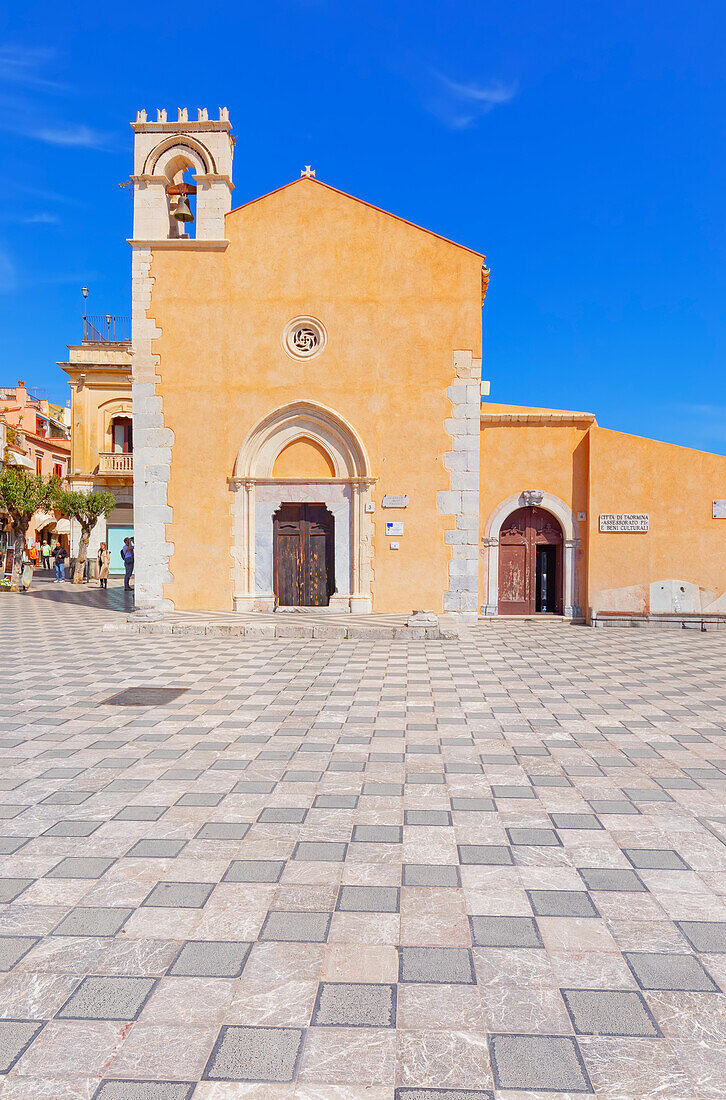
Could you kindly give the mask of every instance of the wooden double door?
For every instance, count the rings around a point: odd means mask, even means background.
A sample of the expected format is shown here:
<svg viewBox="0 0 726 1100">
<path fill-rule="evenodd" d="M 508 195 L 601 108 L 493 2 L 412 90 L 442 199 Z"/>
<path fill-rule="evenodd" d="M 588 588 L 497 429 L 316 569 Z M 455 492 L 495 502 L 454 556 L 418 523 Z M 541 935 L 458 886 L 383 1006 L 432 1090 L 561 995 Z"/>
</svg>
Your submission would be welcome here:
<svg viewBox="0 0 726 1100">
<path fill-rule="evenodd" d="M 557 519 L 545 510 L 534 507 L 524 507 L 509 515 L 501 527 L 499 538 L 499 593 L 498 608 L 500 614 L 529 614 L 537 612 L 562 613 L 563 533 Z"/>
<path fill-rule="evenodd" d="M 274 590 L 279 606 L 327 606 L 335 589 L 334 566 L 334 518 L 324 505 L 310 504 L 283 504 L 273 516 L 273 544 Z"/>
</svg>

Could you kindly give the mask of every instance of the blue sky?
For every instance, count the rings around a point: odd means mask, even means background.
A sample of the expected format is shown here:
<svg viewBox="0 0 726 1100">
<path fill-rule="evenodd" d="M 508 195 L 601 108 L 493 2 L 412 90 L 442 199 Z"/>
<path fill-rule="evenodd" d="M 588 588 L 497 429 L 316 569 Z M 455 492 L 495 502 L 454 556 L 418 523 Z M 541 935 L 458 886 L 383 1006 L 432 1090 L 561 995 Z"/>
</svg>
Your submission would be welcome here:
<svg viewBox="0 0 726 1100">
<path fill-rule="evenodd" d="M 484 370 L 496 401 L 591 410 L 605 426 L 714 451 L 726 451 L 725 82 L 723 59 L 726 13 L 723 3 L 510 0 L 507 4 L 430 0 L 349 3 L 330 0 L 266 0 L 262 3 L 84 4 L 29 3 L 0 26 L 0 122 L 3 150 L 3 217 L 0 226 L 0 385 L 23 379 L 55 400 L 66 400 L 65 377 L 54 364 L 80 336 L 81 285 L 90 286 L 89 313 L 130 313 L 130 195 L 119 186 L 132 172 L 131 122 L 137 109 L 228 106 L 235 133 L 235 206 L 296 177 L 307 162 L 324 181 L 486 253 L 493 275 L 484 313 Z"/>
</svg>

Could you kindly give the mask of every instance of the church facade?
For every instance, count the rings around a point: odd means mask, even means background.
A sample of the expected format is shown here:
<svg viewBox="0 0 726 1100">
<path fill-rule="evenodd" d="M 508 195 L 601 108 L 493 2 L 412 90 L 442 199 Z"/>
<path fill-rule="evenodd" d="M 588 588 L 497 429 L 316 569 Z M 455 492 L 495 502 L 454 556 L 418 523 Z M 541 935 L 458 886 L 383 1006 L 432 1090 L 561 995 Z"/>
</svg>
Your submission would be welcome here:
<svg viewBox="0 0 726 1100">
<path fill-rule="evenodd" d="M 218 119 L 138 115 L 134 125 L 133 333 L 134 502 L 137 606 L 142 613 L 177 610 L 264 611 L 283 606 L 323 606 L 354 612 L 406 612 L 423 607 L 473 620 L 480 616 L 553 613 L 580 620 L 598 611 L 726 613 L 726 459 L 601 429 L 591 414 L 491 404 L 481 397 L 481 312 L 489 275 L 484 256 L 319 182 L 310 171 L 278 190 L 232 210 L 232 129 L 224 109 Z"/>
</svg>

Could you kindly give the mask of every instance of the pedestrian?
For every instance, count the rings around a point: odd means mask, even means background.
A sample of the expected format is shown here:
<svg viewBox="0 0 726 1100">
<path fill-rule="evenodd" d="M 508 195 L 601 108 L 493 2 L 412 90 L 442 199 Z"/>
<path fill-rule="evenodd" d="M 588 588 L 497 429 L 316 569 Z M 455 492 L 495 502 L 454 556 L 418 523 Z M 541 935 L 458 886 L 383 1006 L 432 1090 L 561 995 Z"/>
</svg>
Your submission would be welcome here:
<svg viewBox="0 0 726 1100">
<path fill-rule="evenodd" d="M 35 541 L 33 541 L 30 546 L 28 550 L 28 557 L 34 569 L 37 567 L 38 561 L 38 550 Z"/>
<path fill-rule="evenodd" d="M 51 548 L 48 541 L 43 541 L 41 548 L 41 554 L 43 569 L 49 571 L 50 571 Z"/>
<path fill-rule="evenodd" d="M 130 590 L 130 579 L 134 571 L 134 548 L 132 539 L 128 537 L 124 539 L 124 544 L 120 552 L 124 565 L 125 569 L 124 590 Z"/>
<path fill-rule="evenodd" d="M 55 563 L 55 571 L 56 581 L 65 581 L 65 563 L 67 558 L 67 554 L 63 546 L 59 542 L 53 551 L 53 555 Z"/>
<path fill-rule="evenodd" d="M 110 554 L 106 544 L 102 542 L 99 547 L 98 560 L 99 577 L 101 589 L 107 589 L 107 585 L 109 573 L 110 559 Z"/>
</svg>

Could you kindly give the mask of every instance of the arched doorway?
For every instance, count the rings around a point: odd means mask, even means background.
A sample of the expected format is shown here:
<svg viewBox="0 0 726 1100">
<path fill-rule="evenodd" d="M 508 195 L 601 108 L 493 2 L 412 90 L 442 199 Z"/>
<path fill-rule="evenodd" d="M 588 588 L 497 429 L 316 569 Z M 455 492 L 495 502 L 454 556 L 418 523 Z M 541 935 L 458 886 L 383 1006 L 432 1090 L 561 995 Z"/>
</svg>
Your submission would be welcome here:
<svg viewBox="0 0 726 1100">
<path fill-rule="evenodd" d="M 525 506 L 515 510 L 503 521 L 499 535 L 499 589 L 498 606 L 500 614 L 563 613 L 563 549 L 564 537 L 562 528 L 553 514 L 539 507 Z"/>
<path fill-rule="evenodd" d="M 364 445 L 350 424 L 332 410 L 311 402 L 301 401 L 272 411 L 250 430 L 240 450 L 230 484 L 232 491 L 234 609 L 272 611 L 276 601 L 283 606 L 327 605 L 337 610 L 371 612 L 373 519 L 367 506 L 374 481 Z M 314 580 L 310 575 L 325 560 L 325 578 Z"/>
<path fill-rule="evenodd" d="M 332 594 L 335 590 L 334 517 L 324 504 L 283 503 L 273 515 L 273 566 L 275 599 L 280 606 L 328 606 Z"/>
</svg>

